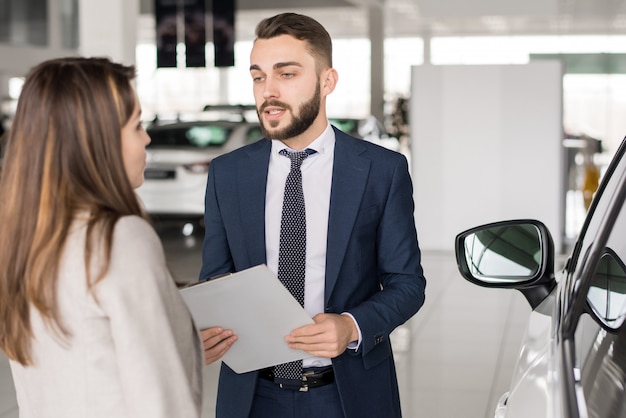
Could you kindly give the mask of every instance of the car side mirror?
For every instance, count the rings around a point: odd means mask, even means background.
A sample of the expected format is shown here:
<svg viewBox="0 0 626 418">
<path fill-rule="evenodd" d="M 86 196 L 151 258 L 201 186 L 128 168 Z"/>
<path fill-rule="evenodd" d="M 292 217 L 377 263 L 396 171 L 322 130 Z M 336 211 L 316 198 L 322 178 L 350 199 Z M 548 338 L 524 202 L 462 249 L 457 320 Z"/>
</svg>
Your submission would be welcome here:
<svg viewBox="0 0 626 418">
<path fill-rule="evenodd" d="M 465 279 L 477 285 L 495 288 L 514 288 L 520 290 L 527 299 L 533 309 L 545 298 L 556 285 L 554 278 L 554 247 L 552 238 L 546 226 L 537 220 L 511 220 L 484 225 L 465 231 L 456 236 L 455 249 L 458 269 Z"/>
</svg>

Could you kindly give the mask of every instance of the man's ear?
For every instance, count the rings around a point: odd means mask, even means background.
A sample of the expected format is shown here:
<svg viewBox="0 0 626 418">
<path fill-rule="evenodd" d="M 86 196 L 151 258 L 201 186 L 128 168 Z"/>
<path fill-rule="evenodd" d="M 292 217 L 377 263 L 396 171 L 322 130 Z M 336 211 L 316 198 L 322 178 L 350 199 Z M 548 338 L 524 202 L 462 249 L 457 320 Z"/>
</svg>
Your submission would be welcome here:
<svg viewBox="0 0 626 418">
<path fill-rule="evenodd" d="M 321 86 L 323 95 L 327 95 L 333 92 L 337 84 L 338 80 L 338 75 L 337 71 L 333 68 L 328 68 L 322 72 L 321 79 Z"/>
</svg>

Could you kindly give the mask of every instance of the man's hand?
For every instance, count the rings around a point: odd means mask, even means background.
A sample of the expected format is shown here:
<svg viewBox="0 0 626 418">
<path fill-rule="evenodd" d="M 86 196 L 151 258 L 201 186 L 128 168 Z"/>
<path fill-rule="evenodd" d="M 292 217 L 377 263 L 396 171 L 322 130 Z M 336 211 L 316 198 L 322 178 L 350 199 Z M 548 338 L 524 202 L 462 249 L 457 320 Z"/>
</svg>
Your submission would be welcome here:
<svg viewBox="0 0 626 418">
<path fill-rule="evenodd" d="M 289 347 L 293 349 L 300 349 L 314 356 L 332 358 L 337 357 L 345 351 L 349 343 L 358 339 L 358 332 L 355 324 L 351 317 L 347 315 L 333 314 L 318 314 L 313 317 L 315 324 L 303 326 L 292 331 L 285 339 L 289 343 Z"/>
<path fill-rule="evenodd" d="M 237 339 L 237 336 L 233 334 L 232 330 L 224 330 L 219 327 L 213 327 L 200 331 L 200 335 L 203 341 L 205 364 L 208 365 L 222 358 L 223 356 Z"/>
</svg>

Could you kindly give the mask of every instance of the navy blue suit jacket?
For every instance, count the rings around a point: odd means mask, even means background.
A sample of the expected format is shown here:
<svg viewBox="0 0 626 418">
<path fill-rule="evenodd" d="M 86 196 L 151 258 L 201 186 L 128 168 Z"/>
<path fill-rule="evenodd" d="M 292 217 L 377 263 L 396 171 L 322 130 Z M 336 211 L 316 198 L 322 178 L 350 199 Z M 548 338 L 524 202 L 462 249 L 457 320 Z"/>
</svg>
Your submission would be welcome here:
<svg viewBox="0 0 626 418">
<path fill-rule="evenodd" d="M 417 312 L 424 302 L 426 282 L 423 273 L 414 220 L 413 190 L 406 159 L 403 155 L 335 130 L 336 139 L 329 214 L 325 286 L 325 313 L 349 312 L 354 316 L 362 332 L 362 343 L 358 350 L 348 350 L 332 360 L 337 384 L 346 417 L 401 417 L 395 368 L 389 336 L 391 332 Z M 206 193 L 205 234 L 200 279 L 204 280 L 223 273 L 242 270 L 266 262 L 265 239 L 265 191 L 271 147 L 270 140 L 264 139 L 214 159 L 210 165 Z M 252 402 L 258 372 L 237 374 L 223 363 L 218 386 L 217 418 L 247 418 Z"/>
</svg>

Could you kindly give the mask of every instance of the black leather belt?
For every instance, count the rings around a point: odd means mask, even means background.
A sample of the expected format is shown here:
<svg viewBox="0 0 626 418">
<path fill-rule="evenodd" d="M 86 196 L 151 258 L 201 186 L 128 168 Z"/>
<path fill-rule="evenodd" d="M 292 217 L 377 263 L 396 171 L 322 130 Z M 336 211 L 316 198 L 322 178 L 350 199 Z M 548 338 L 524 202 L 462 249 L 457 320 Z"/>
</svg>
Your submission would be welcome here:
<svg viewBox="0 0 626 418">
<path fill-rule="evenodd" d="M 298 391 L 302 391 L 306 392 L 310 389 L 327 385 L 334 382 L 334 372 L 332 366 L 324 369 L 304 369 L 300 381 L 296 380 L 276 381 L 273 372 L 273 368 L 267 368 L 259 371 L 259 377 L 266 380 L 276 383 L 280 388 Z"/>
</svg>

